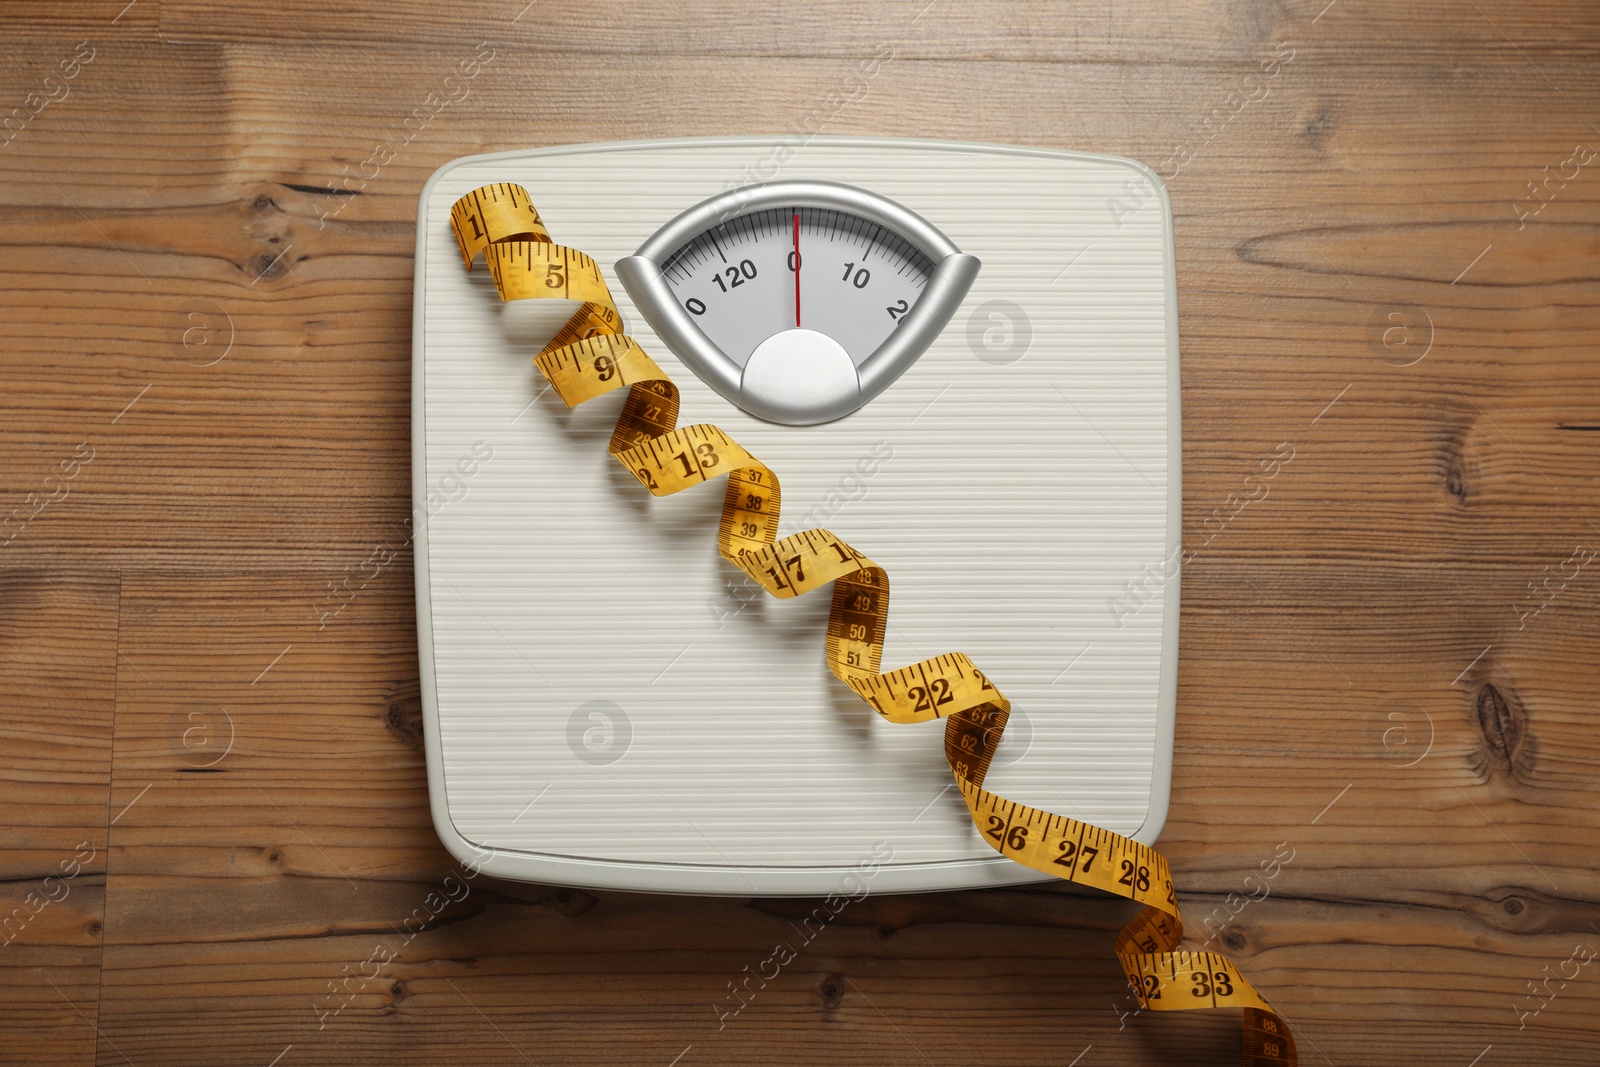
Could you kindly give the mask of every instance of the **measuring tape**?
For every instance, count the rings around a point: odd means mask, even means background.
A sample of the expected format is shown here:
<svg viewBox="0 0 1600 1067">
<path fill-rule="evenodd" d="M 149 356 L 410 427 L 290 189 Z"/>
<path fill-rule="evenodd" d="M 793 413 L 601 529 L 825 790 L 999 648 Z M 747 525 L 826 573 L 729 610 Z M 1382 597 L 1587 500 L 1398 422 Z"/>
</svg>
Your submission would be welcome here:
<svg viewBox="0 0 1600 1067">
<path fill-rule="evenodd" d="M 1131 899 L 1144 906 L 1116 937 L 1113 947 L 1140 1007 L 1158 1011 L 1242 1007 L 1242 1062 L 1248 1067 L 1293 1067 L 1299 1062 L 1288 1026 L 1229 960 L 1217 954 L 1177 948 L 1184 936 L 1168 861 L 1150 847 L 1101 828 L 1011 801 L 981 787 L 1009 716 L 1010 702 L 964 653 L 950 653 L 884 673 L 880 669 L 889 602 L 889 579 L 883 568 L 828 530 L 812 529 L 777 540 L 781 490 L 778 475 L 711 423 L 677 427 L 680 398 L 676 385 L 634 340 L 620 333 L 620 317 L 596 262 L 583 253 L 553 243 L 524 187 L 501 182 L 476 189 L 453 204 L 450 221 L 469 271 L 481 251 L 502 299 L 557 298 L 584 303 L 534 360 L 569 409 L 626 386 L 628 392 L 608 450 L 652 495 L 667 496 L 719 477 L 727 478 L 717 540 L 720 554 L 774 597 L 791 598 L 832 583 L 833 594 L 824 647 L 828 668 L 881 716 L 894 724 L 944 719 L 946 759 L 981 837 L 1002 855 L 1041 872 Z"/>
</svg>

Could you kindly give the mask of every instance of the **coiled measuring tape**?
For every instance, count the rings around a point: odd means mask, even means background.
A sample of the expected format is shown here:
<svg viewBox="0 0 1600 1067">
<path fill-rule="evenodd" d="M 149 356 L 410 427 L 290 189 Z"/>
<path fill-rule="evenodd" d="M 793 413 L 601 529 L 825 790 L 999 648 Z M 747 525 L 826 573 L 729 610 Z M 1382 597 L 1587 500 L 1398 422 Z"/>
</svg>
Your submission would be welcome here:
<svg viewBox="0 0 1600 1067">
<path fill-rule="evenodd" d="M 1116 936 L 1114 950 L 1141 1008 L 1162 1011 L 1242 1007 L 1242 1062 L 1248 1067 L 1293 1067 L 1299 1063 L 1289 1027 L 1225 956 L 1178 948 L 1184 933 L 1167 860 L 1150 847 L 1098 827 L 1008 800 L 981 787 L 1008 718 L 1010 702 L 964 653 L 949 653 L 883 673 L 880 669 L 889 602 L 889 581 L 884 569 L 827 529 L 813 529 L 776 539 L 782 492 L 778 475 L 711 423 L 678 427 L 679 389 L 633 339 L 620 333 L 620 317 L 596 262 L 584 253 L 554 244 L 523 186 L 499 183 L 478 188 L 452 205 L 451 224 L 469 271 L 481 251 L 502 299 L 557 298 L 584 302 L 534 360 L 569 409 L 625 386 L 629 389 L 608 450 L 652 495 L 668 496 L 718 477 L 727 477 L 718 535 L 719 553 L 774 597 L 793 598 L 830 583 L 834 587 L 824 649 L 829 669 L 886 720 L 897 724 L 945 719 L 945 755 L 980 836 L 1001 854 L 1035 870 L 1137 901 L 1144 907 Z"/>
</svg>

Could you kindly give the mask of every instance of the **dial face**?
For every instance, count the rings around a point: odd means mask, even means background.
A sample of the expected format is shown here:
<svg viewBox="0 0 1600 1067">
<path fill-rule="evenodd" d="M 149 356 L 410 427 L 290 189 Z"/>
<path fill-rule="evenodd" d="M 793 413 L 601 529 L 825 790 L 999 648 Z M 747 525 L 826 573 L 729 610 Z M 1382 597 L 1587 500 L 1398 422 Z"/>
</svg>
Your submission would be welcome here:
<svg viewBox="0 0 1600 1067">
<path fill-rule="evenodd" d="M 736 217 L 698 234 L 671 254 L 660 269 L 672 293 L 697 327 L 733 362 L 743 368 L 759 345 L 785 331 L 806 330 L 832 337 L 858 368 L 886 339 L 919 301 L 934 266 L 929 257 L 897 234 L 867 219 L 839 210 L 803 206 L 771 208 Z"/>
<path fill-rule="evenodd" d="M 928 349 L 960 305 L 982 264 L 910 208 L 864 188 L 818 179 L 796 179 L 735 187 L 680 212 L 614 267 L 635 306 L 665 344 L 710 387 L 752 416 L 785 425 L 814 425 L 848 416 L 888 388 Z"/>
</svg>

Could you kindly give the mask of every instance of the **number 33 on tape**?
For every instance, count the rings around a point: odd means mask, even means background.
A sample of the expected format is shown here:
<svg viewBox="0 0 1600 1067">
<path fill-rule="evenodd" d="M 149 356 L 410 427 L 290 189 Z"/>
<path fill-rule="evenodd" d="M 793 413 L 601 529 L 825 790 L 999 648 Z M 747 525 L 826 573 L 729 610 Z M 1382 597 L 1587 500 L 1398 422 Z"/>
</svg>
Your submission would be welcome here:
<svg viewBox="0 0 1600 1067">
<path fill-rule="evenodd" d="M 1293 1067 L 1299 1063 L 1289 1027 L 1227 957 L 1180 947 L 1183 929 L 1168 863 L 1162 855 L 1143 844 L 1091 825 L 1011 801 L 981 787 L 1011 710 L 1009 701 L 966 655 L 952 652 L 887 672 L 880 670 L 889 603 L 889 579 L 883 568 L 826 529 L 814 529 L 776 539 L 782 491 L 778 475 L 713 424 L 678 427 L 679 389 L 635 341 L 619 332 L 620 317 L 596 263 L 585 254 L 553 243 L 524 187 L 500 183 L 478 188 L 453 204 L 450 221 L 469 271 L 481 251 L 503 300 L 556 297 L 584 303 L 534 360 L 568 408 L 627 386 L 628 393 L 608 450 L 649 493 L 663 497 L 716 478 L 727 477 L 717 543 L 722 556 L 776 598 L 793 598 L 830 583 L 834 589 L 825 640 L 825 658 L 831 672 L 890 723 L 944 720 L 946 758 L 979 833 L 997 852 L 1032 869 L 1137 901 L 1144 907 L 1116 937 L 1113 948 L 1141 1007 L 1157 1011 L 1242 1008 L 1242 1064 Z"/>
</svg>

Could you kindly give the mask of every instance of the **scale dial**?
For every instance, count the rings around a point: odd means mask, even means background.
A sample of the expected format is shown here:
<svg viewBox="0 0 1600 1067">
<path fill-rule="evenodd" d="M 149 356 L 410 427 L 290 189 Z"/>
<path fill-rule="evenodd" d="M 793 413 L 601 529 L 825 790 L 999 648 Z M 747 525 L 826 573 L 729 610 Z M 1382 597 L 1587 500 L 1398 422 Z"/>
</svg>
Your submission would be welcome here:
<svg viewBox="0 0 1600 1067">
<path fill-rule="evenodd" d="M 911 243 L 881 225 L 842 211 L 811 207 L 777 208 L 745 215 L 696 236 L 671 255 L 661 269 L 675 297 L 711 341 L 742 368 L 760 343 L 788 329 L 806 329 L 836 340 L 857 367 L 880 346 L 920 297 L 934 263 Z"/>
<path fill-rule="evenodd" d="M 853 412 L 891 384 L 937 336 L 969 288 L 980 264 L 924 219 L 896 202 L 856 187 L 821 181 L 784 181 L 748 186 L 705 201 L 676 217 L 616 267 L 626 289 L 653 329 L 695 372 L 735 404 L 769 421 L 798 425 L 830 421 Z"/>
</svg>

